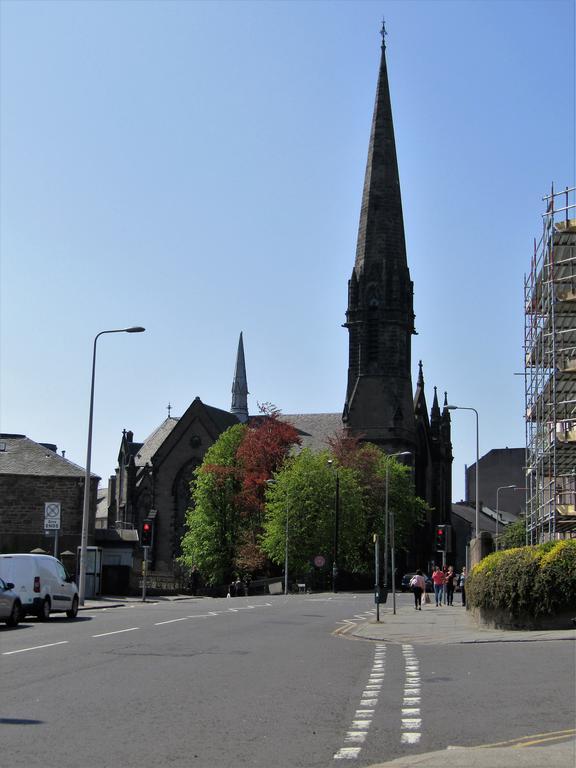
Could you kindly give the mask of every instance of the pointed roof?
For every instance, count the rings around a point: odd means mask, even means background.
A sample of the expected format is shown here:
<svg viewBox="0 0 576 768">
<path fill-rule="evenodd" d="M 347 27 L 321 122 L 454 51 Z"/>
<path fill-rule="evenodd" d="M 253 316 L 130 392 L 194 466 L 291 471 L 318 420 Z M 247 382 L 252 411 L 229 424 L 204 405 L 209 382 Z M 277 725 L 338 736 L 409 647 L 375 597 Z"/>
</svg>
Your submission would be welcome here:
<svg viewBox="0 0 576 768">
<path fill-rule="evenodd" d="M 439 407 L 437 391 L 437 387 L 435 385 L 434 390 L 434 394 L 433 403 L 431 411 L 431 416 L 432 420 L 440 420 L 440 411 Z"/>
<path fill-rule="evenodd" d="M 385 50 L 385 30 L 383 29 L 382 51 L 370 139 L 363 194 L 355 266 L 355 272 L 359 275 L 373 262 L 381 263 L 384 259 L 406 267 L 406 255 L 401 197 L 387 68 Z"/>
<path fill-rule="evenodd" d="M 236 415 L 241 422 L 246 422 L 249 418 L 247 395 L 249 394 L 248 390 L 245 361 L 243 342 L 243 334 L 241 331 L 239 339 L 236 364 L 232 388 L 232 396 L 231 413 Z"/>
</svg>

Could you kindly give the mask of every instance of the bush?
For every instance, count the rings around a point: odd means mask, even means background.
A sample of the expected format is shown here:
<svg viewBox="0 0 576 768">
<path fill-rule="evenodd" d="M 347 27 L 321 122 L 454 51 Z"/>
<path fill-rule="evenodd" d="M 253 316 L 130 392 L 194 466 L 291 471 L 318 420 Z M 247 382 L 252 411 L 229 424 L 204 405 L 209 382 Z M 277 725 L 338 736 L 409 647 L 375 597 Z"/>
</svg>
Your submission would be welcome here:
<svg viewBox="0 0 576 768">
<path fill-rule="evenodd" d="M 534 546 L 520 547 L 497 552 L 487 557 L 474 567 L 466 583 L 467 604 L 471 607 L 504 611 L 515 617 L 523 615 L 534 616 L 551 615 L 576 608 L 576 538 Z"/>
</svg>

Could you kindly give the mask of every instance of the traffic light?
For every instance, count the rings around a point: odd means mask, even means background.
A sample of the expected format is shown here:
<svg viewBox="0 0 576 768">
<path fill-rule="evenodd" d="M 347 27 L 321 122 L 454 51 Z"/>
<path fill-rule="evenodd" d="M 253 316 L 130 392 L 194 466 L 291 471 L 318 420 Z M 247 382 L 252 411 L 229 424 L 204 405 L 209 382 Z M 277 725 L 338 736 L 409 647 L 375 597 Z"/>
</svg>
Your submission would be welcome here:
<svg viewBox="0 0 576 768">
<path fill-rule="evenodd" d="M 435 547 L 436 551 L 447 552 L 446 531 L 446 525 L 437 525 L 435 528 Z"/>
<path fill-rule="evenodd" d="M 141 542 L 142 546 L 148 547 L 152 546 L 153 536 L 153 523 L 149 520 L 145 520 L 142 525 L 141 538 Z"/>
</svg>

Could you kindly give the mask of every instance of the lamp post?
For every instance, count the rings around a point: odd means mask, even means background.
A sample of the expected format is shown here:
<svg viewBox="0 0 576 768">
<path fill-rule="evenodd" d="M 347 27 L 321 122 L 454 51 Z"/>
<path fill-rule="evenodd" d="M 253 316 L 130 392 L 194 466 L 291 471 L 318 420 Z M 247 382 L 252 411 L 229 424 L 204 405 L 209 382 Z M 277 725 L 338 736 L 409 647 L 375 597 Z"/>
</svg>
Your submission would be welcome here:
<svg viewBox="0 0 576 768">
<path fill-rule="evenodd" d="M 137 326 L 128 328 L 102 331 L 94 337 L 93 350 L 90 401 L 88 431 L 87 453 L 85 473 L 83 507 L 80 556 L 79 571 L 79 605 L 84 605 L 85 599 L 87 554 L 90 502 L 90 478 L 92 443 L 93 412 L 94 400 L 95 372 L 97 340 L 102 334 L 117 333 L 139 333 L 146 330 L 142 327 Z"/>
<path fill-rule="evenodd" d="M 335 594 L 337 590 L 337 582 L 338 570 L 337 566 L 338 552 L 339 528 L 339 477 L 338 468 L 335 466 L 335 508 L 334 531 L 333 557 L 332 574 L 332 590 Z M 331 468 L 333 465 L 333 460 L 329 459 L 327 463 Z"/>
<path fill-rule="evenodd" d="M 444 406 L 449 410 L 467 410 L 475 412 L 476 422 L 476 487 L 475 516 L 475 537 L 478 537 L 479 532 L 480 518 L 479 489 L 479 419 L 478 412 L 475 408 L 452 405 L 448 405 Z"/>
<path fill-rule="evenodd" d="M 496 549 L 499 549 L 498 541 L 499 529 L 499 518 L 500 514 L 499 499 L 499 494 L 501 490 L 506 489 L 515 489 L 517 486 L 513 484 L 511 485 L 501 486 L 497 488 L 496 495 L 496 528 L 495 532 L 496 544 Z"/>
<path fill-rule="evenodd" d="M 395 565 L 395 517 L 394 513 L 390 514 L 389 509 L 389 462 L 386 462 L 385 489 L 385 583 L 387 587 L 387 565 L 388 543 L 388 528 L 390 531 L 391 571 L 393 606 L 393 614 L 396 614 Z M 412 456 L 412 452 L 407 451 L 397 453 L 389 454 L 389 458 L 397 458 L 407 456 Z"/>
</svg>

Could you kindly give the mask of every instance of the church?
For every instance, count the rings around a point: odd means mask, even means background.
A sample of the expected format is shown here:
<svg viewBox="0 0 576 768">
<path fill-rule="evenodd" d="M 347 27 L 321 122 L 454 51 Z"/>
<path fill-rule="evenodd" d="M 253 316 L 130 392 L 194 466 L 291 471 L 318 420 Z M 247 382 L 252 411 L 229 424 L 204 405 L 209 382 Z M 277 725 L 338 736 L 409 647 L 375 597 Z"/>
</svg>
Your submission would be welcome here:
<svg viewBox="0 0 576 768">
<path fill-rule="evenodd" d="M 341 430 L 377 445 L 390 454 L 405 454 L 412 468 L 416 493 L 428 503 L 431 511 L 416 537 L 404 565 L 408 568 L 425 567 L 437 556 L 433 549 L 433 526 L 450 522 L 452 454 L 450 418 L 445 394 L 441 409 L 435 387 L 430 415 L 426 401 L 423 367 L 420 361 L 416 389 L 411 382 L 411 338 L 414 333 L 413 288 L 407 261 L 402 206 L 383 29 L 382 52 L 368 152 L 355 259 L 348 287 L 348 304 L 344 326 L 348 330 L 349 352 L 346 396 L 342 413 L 282 415 L 299 430 L 303 446 L 320 449 L 327 447 L 327 440 Z M 229 412 L 203 403 L 198 396 L 180 418 L 169 416 L 144 442 L 135 441 L 132 431 L 123 431 L 116 473 L 110 480 L 108 527 L 140 529 L 144 519 L 153 519 L 154 535 L 152 568 L 159 573 L 171 574 L 180 551 L 192 474 L 218 436 L 233 424 L 249 421 L 247 380 L 243 338 L 240 334 Z"/>
</svg>

